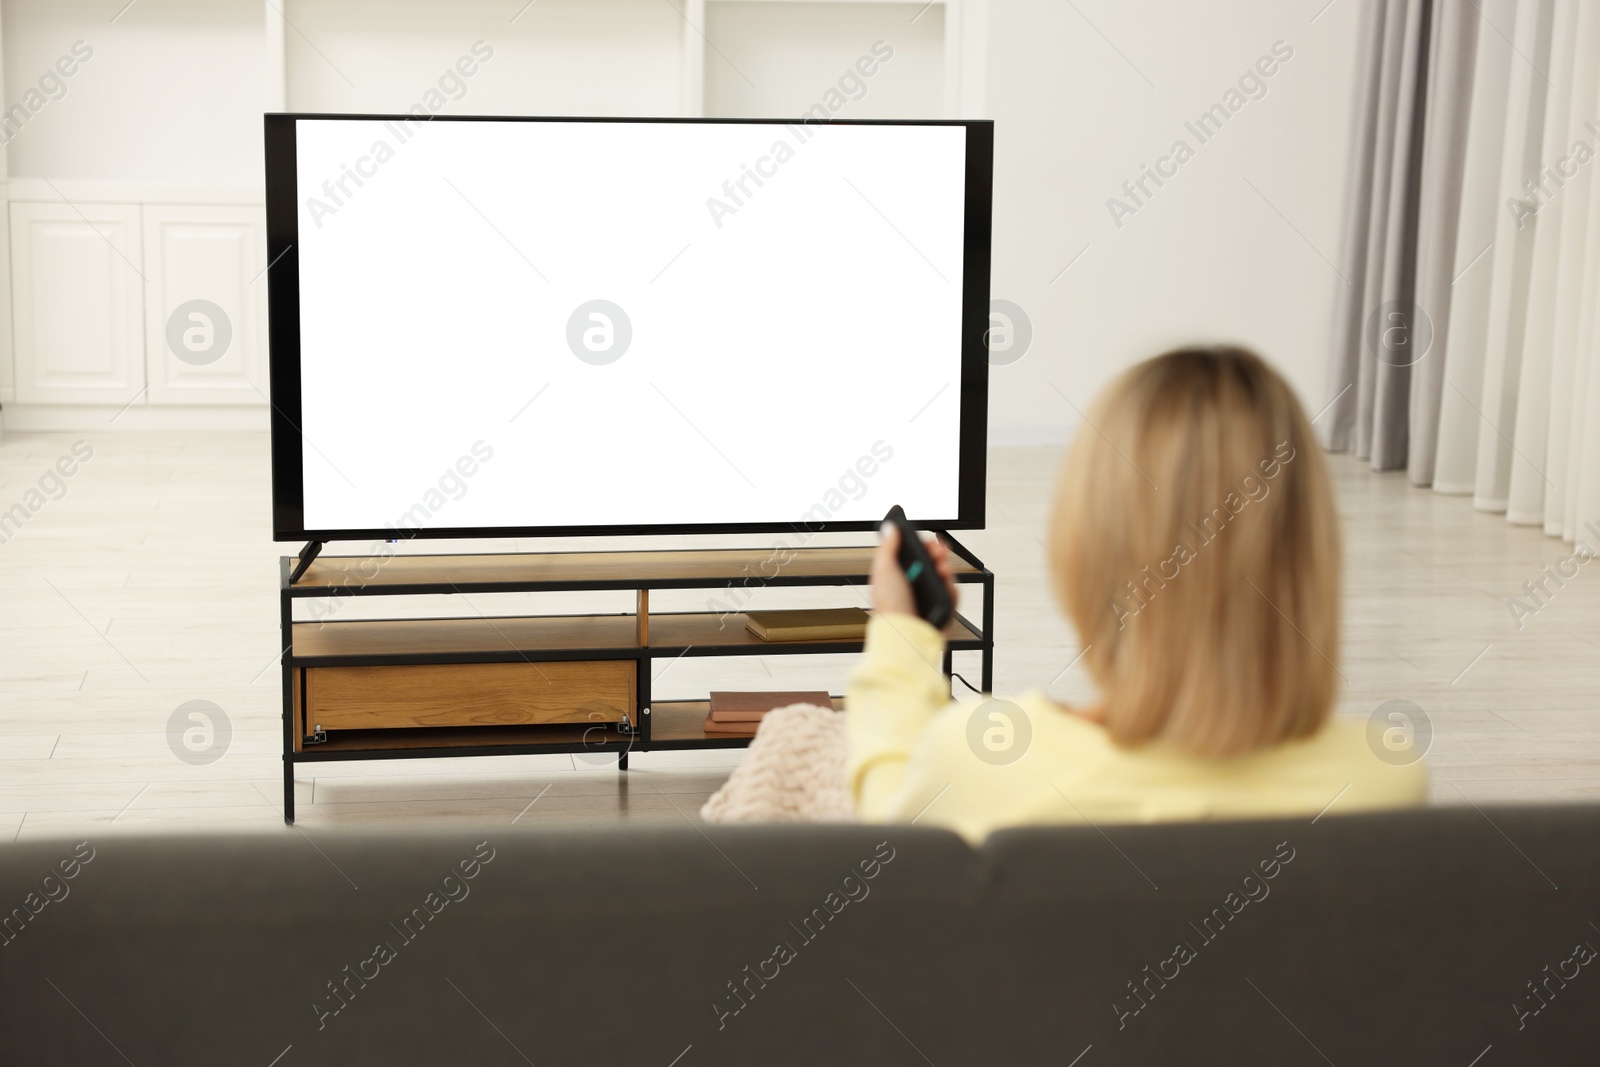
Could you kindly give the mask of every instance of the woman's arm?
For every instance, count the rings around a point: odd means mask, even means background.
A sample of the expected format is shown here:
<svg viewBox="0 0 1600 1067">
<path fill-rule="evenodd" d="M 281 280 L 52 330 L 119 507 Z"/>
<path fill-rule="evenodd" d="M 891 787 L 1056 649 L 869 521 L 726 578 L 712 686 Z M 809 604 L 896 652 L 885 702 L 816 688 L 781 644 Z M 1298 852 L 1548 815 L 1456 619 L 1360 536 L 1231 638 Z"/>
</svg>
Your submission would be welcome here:
<svg viewBox="0 0 1600 1067">
<path fill-rule="evenodd" d="M 846 700 L 850 753 L 846 776 L 859 817 L 867 821 L 887 821 L 903 815 L 909 761 L 919 739 L 939 710 L 949 703 L 949 688 L 941 668 L 944 646 L 943 636 L 926 622 L 912 615 L 877 613 L 868 624 L 864 659 L 850 677 Z"/>
<path fill-rule="evenodd" d="M 904 817 L 907 789 L 908 767 L 913 749 L 938 711 L 950 702 L 948 682 L 942 671 L 945 638 L 936 629 L 915 615 L 914 596 L 897 563 L 898 534 L 887 525 L 872 566 L 871 587 L 875 614 L 868 627 L 863 661 L 851 676 L 846 701 L 850 747 L 847 780 L 861 818 L 871 821 Z M 955 593 L 948 551 L 942 543 L 933 542 L 928 545 L 937 570 Z"/>
</svg>

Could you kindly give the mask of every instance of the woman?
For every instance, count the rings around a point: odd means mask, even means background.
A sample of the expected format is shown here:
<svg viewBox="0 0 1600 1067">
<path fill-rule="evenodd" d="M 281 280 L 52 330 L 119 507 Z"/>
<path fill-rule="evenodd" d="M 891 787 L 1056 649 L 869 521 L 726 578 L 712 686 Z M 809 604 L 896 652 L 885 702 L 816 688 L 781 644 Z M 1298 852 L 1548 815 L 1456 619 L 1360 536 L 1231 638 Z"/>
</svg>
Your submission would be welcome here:
<svg viewBox="0 0 1600 1067">
<path fill-rule="evenodd" d="M 1065 461 L 1055 498 L 1048 547 L 1055 590 L 1084 645 L 1082 660 L 1102 695 L 1090 706 L 1069 709 L 1035 690 L 1009 701 L 953 705 L 942 669 L 943 637 L 915 615 L 911 592 L 896 563 L 897 539 L 887 528 L 871 571 L 875 616 L 848 692 L 849 784 L 859 818 L 947 826 L 974 840 L 1001 826 L 1053 822 L 1103 823 L 1315 815 L 1337 799 L 1339 812 L 1422 804 L 1427 792 L 1423 765 L 1394 766 L 1369 749 L 1364 721 L 1332 717 L 1337 684 L 1340 549 L 1338 518 L 1324 461 L 1302 409 L 1284 380 L 1251 351 L 1219 347 L 1181 349 L 1136 365 L 1113 382 L 1094 405 Z M 951 581 L 948 552 L 937 542 L 929 547 L 946 581 Z"/>
</svg>

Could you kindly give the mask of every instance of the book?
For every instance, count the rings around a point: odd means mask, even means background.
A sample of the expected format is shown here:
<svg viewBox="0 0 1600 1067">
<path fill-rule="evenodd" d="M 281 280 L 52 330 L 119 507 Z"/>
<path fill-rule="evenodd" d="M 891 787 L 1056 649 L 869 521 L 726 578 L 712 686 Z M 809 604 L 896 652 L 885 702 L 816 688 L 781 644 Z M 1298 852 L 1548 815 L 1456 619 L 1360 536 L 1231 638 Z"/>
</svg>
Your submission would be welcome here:
<svg viewBox="0 0 1600 1067">
<path fill-rule="evenodd" d="M 765 611 L 746 612 L 746 628 L 763 641 L 864 640 L 869 614 L 862 608 L 838 608 Z"/>
<path fill-rule="evenodd" d="M 706 723 L 731 724 L 747 724 L 751 732 L 770 709 L 794 704 L 812 704 L 826 708 L 833 707 L 830 695 L 822 691 L 744 692 L 712 691 L 710 695 L 710 708 Z"/>
<path fill-rule="evenodd" d="M 708 715 L 704 721 L 704 732 L 708 735 L 737 736 L 747 736 L 752 737 L 756 734 L 760 721 L 737 722 L 723 722 L 714 720 Z"/>
</svg>

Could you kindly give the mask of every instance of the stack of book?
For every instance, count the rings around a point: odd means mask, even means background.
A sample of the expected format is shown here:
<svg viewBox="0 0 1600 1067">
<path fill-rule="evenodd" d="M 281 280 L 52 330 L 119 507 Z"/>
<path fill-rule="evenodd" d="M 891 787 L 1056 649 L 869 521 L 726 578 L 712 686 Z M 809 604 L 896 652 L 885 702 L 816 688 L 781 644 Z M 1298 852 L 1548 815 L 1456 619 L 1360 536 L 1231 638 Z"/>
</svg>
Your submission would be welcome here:
<svg viewBox="0 0 1600 1067">
<path fill-rule="evenodd" d="M 795 704 L 811 704 L 825 708 L 832 708 L 832 698 L 825 692 L 711 692 L 710 697 L 710 710 L 704 724 L 705 733 L 732 736 L 753 736 L 765 715 L 772 709 Z"/>
<path fill-rule="evenodd" d="M 862 608 L 837 608 L 764 611 L 746 612 L 746 624 L 749 631 L 764 641 L 859 641 L 864 640 L 869 614 Z"/>
</svg>

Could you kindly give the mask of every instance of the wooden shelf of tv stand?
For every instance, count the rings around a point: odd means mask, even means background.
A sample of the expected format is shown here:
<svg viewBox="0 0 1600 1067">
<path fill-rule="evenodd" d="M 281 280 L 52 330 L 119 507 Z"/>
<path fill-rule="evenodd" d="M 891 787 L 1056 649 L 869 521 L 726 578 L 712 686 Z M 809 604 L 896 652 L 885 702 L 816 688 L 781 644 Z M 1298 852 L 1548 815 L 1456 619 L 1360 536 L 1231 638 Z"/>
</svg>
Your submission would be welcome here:
<svg viewBox="0 0 1600 1067">
<path fill-rule="evenodd" d="M 744 614 L 688 613 L 649 613 L 649 644 L 640 644 L 635 614 L 361 620 L 294 623 L 290 659 L 296 667 L 375 665 L 414 663 L 521 662 L 526 660 L 690 655 L 707 656 L 847 653 L 861 651 L 862 641 L 846 640 L 765 641 L 748 631 Z M 951 650 L 982 650 L 982 635 L 958 615 L 943 630 Z"/>
<path fill-rule="evenodd" d="M 436 728 L 397 730 L 330 731 L 328 742 L 306 748 L 297 756 L 298 762 L 446 756 L 525 754 L 576 752 L 596 755 L 617 755 L 641 747 L 638 737 L 603 728 L 553 725 L 549 726 Z M 709 734 L 703 729 L 710 701 L 659 701 L 651 707 L 652 731 L 650 750 L 667 751 L 681 749 L 731 748 L 748 747 L 752 736 L 737 734 Z M 843 697 L 834 696 L 834 710 L 843 711 Z"/>
<path fill-rule="evenodd" d="M 524 553 L 520 554 L 412 554 L 388 556 L 318 556 L 291 589 L 291 595 L 373 595 L 418 592 L 460 592 L 717 587 L 754 578 L 767 586 L 802 585 L 840 585 L 867 580 L 874 548 L 862 546 L 790 549 L 788 560 L 778 560 L 774 548 L 740 549 Z M 959 556 L 951 560 L 957 582 L 982 581 L 984 570 Z"/>
</svg>

